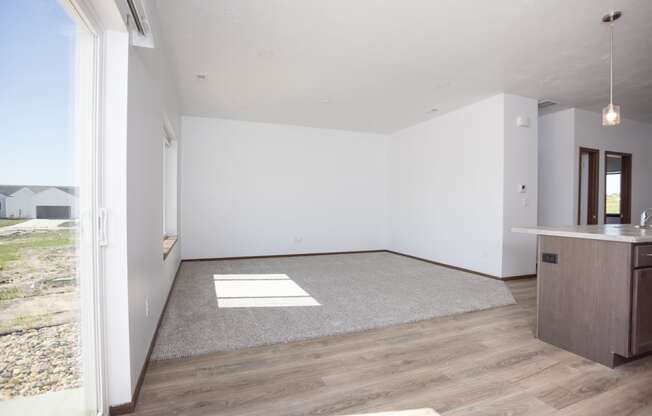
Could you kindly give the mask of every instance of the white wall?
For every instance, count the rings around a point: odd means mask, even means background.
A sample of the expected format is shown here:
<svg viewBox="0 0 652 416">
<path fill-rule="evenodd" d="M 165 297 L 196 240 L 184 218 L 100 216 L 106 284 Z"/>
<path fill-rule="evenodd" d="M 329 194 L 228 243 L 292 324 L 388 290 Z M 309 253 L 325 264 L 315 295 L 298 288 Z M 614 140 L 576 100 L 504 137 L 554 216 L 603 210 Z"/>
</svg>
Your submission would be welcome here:
<svg viewBox="0 0 652 416">
<path fill-rule="evenodd" d="M 512 227 L 537 224 L 538 179 L 538 106 L 536 100 L 507 94 L 504 97 L 504 152 L 503 179 L 504 183 L 503 196 L 503 251 L 501 276 L 516 276 L 536 273 L 536 238 L 530 235 L 511 232 Z M 517 126 L 517 117 L 527 117 L 530 123 L 529 127 L 523 127 Z M 525 185 L 525 192 L 520 191 L 521 185 Z"/>
<path fill-rule="evenodd" d="M 159 48 L 149 49 L 130 46 L 127 32 L 107 32 L 106 48 L 104 119 L 103 162 L 104 175 L 102 203 L 108 210 L 108 244 L 104 251 L 107 353 L 107 369 L 109 404 L 115 406 L 130 402 L 166 299 L 180 262 L 180 240 L 164 261 L 163 256 L 163 174 L 162 170 L 163 128 L 166 118 L 180 141 L 177 99 L 167 61 L 161 50 L 161 41 L 157 42 Z M 150 1 L 148 9 L 150 21 L 155 30 L 156 37 L 157 20 L 155 3 Z"/>
<path fill-rule="evenodd" d="M 202 258 L 383 249 L 387 246 L 387 136 L 382 135 L 281 125 L 203 118 L 183 117 L 181 155 L 181 226 L 184 238 L 182 258 Z"/>
<path fill-rule="evenodd" d="M 156 30 L 161 28 L 156 24 L 157 20 L 155 2 L 148 2 L 149 18 L 155 31 L 154 35 L 157 40 L 157 48 L 129 47 L 127 151 L 127 220 L 130 363 L 131 387 L 133 391 L 144 364 L 148 350 L 179 264 L 179 242 L 164 262 L 162 250 L 163 230 L 163 153 L 164 127 L 166 118 L 180 141 L 178 102 L 169 63 L 162 52 L 163 40 Z M 149 302 L 149 316 L 145 313 Z"/>
<path fill-rule="evenodd" d="M 500 95 L 488 99 L 395 133 L 390 140 L 390 182 L 391 250 L 493 275 L 501 275 L 502 243 L 502 179 L 503 100 Z"/>
<path fill-rule="evenodd" d="M 538 210 L 538 225 L 545 226 L 557 226 L 570 225 L 576 223 L 576 212 L 574 208 L 573 165 L 576 152 L 574 140 L 575 112 L 574 108 L 549 114 L 539 118 L 539 135 L 538 162 L 539 170 L 538 181 L 539 185 Z"/>
<path fill-rule="evenodd" d="M 579 155 L 578 151 L 579 147 L 595 148 L 600 150 L 599 166 L 599 205 L 598 216 L 600 224 L 604 221 L 605 165 L 604 155 L 606 151 L 632 153 L 632 222 L 637 223 L 642 210 L 652 207 L 652 125 L 623 118 L 622 124 L 613 128 L 602 127 L 602 114 L 576 109 L 575 114 L 575 150 L 574 148 L 572 170 L 574 174 L 573 189 L 573 196 L 577 196 L 578 188 Z M 577 212 L 578 198 L 572 198 L 574 212 Z"/>
<path fill-rule="evenodd" d="M 536 223 L 536 136 L 536 101 L 529 99 L 501 94 L 398 132 L 392 135 L 390 142 L 390 222 L 392 250 L 500 277 L 533 273 L 535 260 L 532 241 L 511 234 L 510 227 L 517 225 L 532 225 Z M 529 187 L 527 196 L 530 200 L 527 207 L 522 206 L 523 194 L 517 193 L 517 186 L 521 182 Z M 516 128 L 516 119 L 518 115 L 529 117 L 532 124 L 529 129 Z"/>
<path fill-rule="evenodd" d="M 611 128 L 602 127 L 601 114 L 577 109 L 568 109 L 541 117 L 539 121 L 540 142 L 539 151 L 539 180 L 540 184 L 539 203 L 539 225 L 555 226 L 572 225 L 577 223 L 579 167 L 579 147 L 585 147 L 599 150 L 599 172 L 598 223 L 604 223 L 604 159 L 605 151 L 632 153 L 632 221 L 636 222 L 641 211 L 652 206 L 652 192 L 649 185 L 652 180 L 652 125 L 625 119 L 619 126 Z"/>
</svg>

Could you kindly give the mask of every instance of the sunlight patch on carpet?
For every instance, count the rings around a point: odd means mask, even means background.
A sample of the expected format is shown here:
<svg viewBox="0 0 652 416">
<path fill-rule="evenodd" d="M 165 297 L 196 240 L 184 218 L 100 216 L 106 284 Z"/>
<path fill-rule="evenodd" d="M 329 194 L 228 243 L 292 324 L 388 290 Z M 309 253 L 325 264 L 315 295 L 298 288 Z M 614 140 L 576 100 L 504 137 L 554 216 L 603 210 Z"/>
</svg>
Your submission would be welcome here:
<svg viewBox="0 0 652 416">
<path fill-rule="evenodd" d="M 317 301 L 286 274 L 238 274 L 222 275 L 217 274 L 213 276 L 216 295 L 219 308 L 290 307 L 321 306 Z"/>
</svg>

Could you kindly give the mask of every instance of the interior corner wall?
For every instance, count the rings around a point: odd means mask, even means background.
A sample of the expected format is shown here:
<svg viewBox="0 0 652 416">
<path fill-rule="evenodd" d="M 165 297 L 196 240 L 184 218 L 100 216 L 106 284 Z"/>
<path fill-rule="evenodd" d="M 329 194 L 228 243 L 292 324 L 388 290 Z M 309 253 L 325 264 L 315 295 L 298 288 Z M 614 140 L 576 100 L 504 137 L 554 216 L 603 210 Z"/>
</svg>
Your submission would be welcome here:
<svg viewBox="0 0 652 416">
<path fill-rule="evenodd" d="M 504 183 L 503 196 L 503 247 L 501 273 L 500 277 L 509 277 L 536 274 L 536 237 L 529 235 L 511 232 L 512 227 L 525 226 L 533 226 L 537 224 L 538 198 L 538 109 L 537 100 L 513 95 L 504 94 L 504 136 L 503 179 Z M 529 120 L 528 126 L 517 126 L 518 117 Z"/>
<path fill-rule="evenodd" d="M 387 135 L 198 117 L 182 117 L 183 138 L 181 152 L 181 225 L 184 236 L 182 258 L 189 259 L 386 249 L 387 245 Z"/>
<path fill-rule="evenodd" d="M 390 137 L 390 223 L 391 249 L 398 252 L 502 278 L 535 273 L 536 255 L 536 239 L 531 236 L 523 236 L 512 233 L 511 227 L 536 225 L 537 216 L 537 100 L 505 94 L 500 94 L 395 133 Z M 516 127 L 517 117 L 529 118 L 530 127 Z M 520 193 L 520 184 L 526 185 L 526 193 Z"/>
<path fill-rule="evenodd" d="M 398 252 L 495 276 L 502 276 L 503 214 L 503 144 L 504 96 L 498 95 L 397 132 L 390 137 L 390 213 L 391 249 Z"/>
<path fill-rule="evenodd" d="M 178 138 L 182 142 L 177 95 L 169 65 L 160 44 L 155 48 L 129 47 L 127 147 L 127 228 L 130 376 L 132 393 L 136 386 L 166 300 L 180 261 L 180 249 L 179 242 L 164 260 L 162 247 L 164 230 L 163 221 L 164 210 L 163 191 L 164 184 L 163 171 L 164 125 L 167 119 Z M 154 4 L 149 8 L 150 20 L 157 21 Z M 152 27 L 160 27 L 154 23 Z"/>
<path fill-rule="evenodd" d="M 539 138 L 538 143 L 538 226 L 565 226 L 575 224 L 577 218 L 573 184 L 575 160 L 579 155 L 575 145 L 575 109 L 569 109 L 541 116 L 538 121 Z"/>
<path fill-rule="evenodd" d="M 574 176 L 572 196 L 573 211 L 577 212 L 578 207 L 579 171 L 579 147 L 586 147 L 600 150 L 599 167 L 599 175 L 598 216 L 600 224 L 604 223 L 605 203 L 605 151 L 612 151 L 632 154 L 632 206 L 631 219 L 636 224 L 643 209 L 652 208 L 652 193 L 650 183 L 652 183 L 652 124 L 640 122 L 624 118 L 619 126 L 606 128 L 602 126 L 602 115 L 598 113 L 575 109 L 574 113 L 575 117 L 574 124 L 575 141 L 572 171 Z"/>
<path fill-rule="evenodd" d="M 652 206 L 652 195 L 649 184 L 652 179 L 652 125 L 627 119 L 624 119 L 618 127 L 606 128 L 601 125 L 601 114 L 578 109 L 569 109 L 539 117 L 539 226 L 565 226 L 577 224 L 579 177 L 579 148 L 584 147 L 599 150 L 599 173 L 598 220 L 600 224 L 604 223 L 604 198 L 605 192 L 604 163 L 605 151 L 632 153 L 632 221 L 636 222 L 641 211 Z"/>
</svg>

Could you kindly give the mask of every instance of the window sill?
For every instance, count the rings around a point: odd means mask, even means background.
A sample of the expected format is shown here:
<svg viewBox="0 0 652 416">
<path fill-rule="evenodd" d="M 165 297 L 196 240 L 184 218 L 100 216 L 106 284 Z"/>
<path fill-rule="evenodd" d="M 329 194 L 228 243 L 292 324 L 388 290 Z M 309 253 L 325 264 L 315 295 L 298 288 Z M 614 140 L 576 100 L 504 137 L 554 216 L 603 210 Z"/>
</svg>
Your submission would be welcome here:
<svg viewBox="0 0 652 416">
<path fill-rule="evenodd" d="M 163 238 L 163 259 L 165 260 L 169 254 L 172 250 L 178 239 L 177 236 L 169 236 Z"/>
</svg>

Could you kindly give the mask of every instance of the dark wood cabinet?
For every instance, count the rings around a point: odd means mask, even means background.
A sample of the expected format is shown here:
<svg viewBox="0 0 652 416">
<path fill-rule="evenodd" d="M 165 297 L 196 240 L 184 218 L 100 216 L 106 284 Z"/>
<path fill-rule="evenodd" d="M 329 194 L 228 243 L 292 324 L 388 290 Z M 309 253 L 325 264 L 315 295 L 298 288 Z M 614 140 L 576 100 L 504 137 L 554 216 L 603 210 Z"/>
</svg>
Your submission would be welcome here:
<svg viewBox="0 0 652 416">
<path fill-rule="evenodd" d="M 632 354 L 636 355 L 652 351 L 652 268 L 644 269 L 635 270 L 633 275 L 632 324 Z"/>
<path fill-rule="evenodd" d="M 632 244 L 619 242 L 540 235 L 539 240 L 537 338 L 608 366 L 613 367 L 626 361 L 652 351 L 652 244 Z"/>
<path fill-rule="evenodd" d="M 652 267 L 652 245 L 641 245 L 639 246 L 635 246 L 634 250 L 634 267 L 639 268 L 648 267 Z"/>
</svg>

